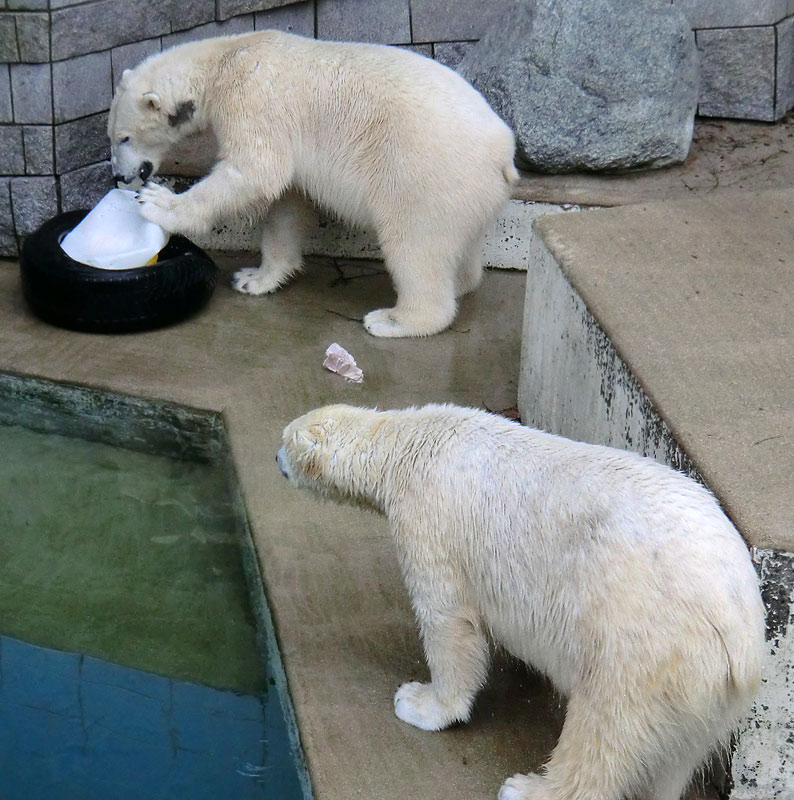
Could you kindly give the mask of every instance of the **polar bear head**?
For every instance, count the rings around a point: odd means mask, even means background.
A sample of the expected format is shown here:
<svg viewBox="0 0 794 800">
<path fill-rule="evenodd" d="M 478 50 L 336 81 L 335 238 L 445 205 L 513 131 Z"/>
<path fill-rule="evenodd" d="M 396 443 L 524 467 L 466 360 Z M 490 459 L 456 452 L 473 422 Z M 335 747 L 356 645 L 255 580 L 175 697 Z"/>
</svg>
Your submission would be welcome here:
<svg viewBox="0 0 794 800">
<path fill-rule="evenodd" d="M 282 473 L 295 486 L 315 492 L 326 498 L 340 502 L 382 510 L 378 487 L 383 459 L 381 449 L 373 440 L 372 435 L 380 426 L 382 414 L 374 410 L 344 405 L 334 405 L 316 409 L 293 421 L 284 429 L 281 447 L 276 459 Z"/>
<path fill-rule="evenodd" d="M 144 62 L 133 70 L 125 70 L 112 102 L 109 114 L 108 133 L 111 144 L 111 163 L 116 180 L 127 184 L 137 179 L 145 181 L 157 171 L 165 155 L 173 145 L 200 128 L 196 97 L 192 97 L 186 81 L 178 70 L 163 69 L 162 56 L 157 56 Z"/>
</svg>

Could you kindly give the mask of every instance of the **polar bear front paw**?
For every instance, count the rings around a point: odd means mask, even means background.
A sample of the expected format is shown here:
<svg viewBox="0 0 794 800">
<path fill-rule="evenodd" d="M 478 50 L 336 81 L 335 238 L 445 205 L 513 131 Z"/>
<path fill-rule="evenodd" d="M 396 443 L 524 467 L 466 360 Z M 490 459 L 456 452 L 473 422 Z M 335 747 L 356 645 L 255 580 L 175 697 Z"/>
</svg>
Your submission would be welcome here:
<svg viewBox="0 0 794 800">
<path fill-rule="evenodd" d="M 138 200 L 140 212 L 144 218 L 158 225 L 169 232 L 176 232 L 178 225 L 175 210 L 177 196 L 171 190 L 166 187 L 151 182 L 144 185 L 138 193 Z"/>
<path fill-rule="evenodd" d="M 260 295 L 274 292 L 286 281 L 287 276 L 280 278 L 275 275 L 264 272 L 261 268 L 243 268 L 235 273 L 232 280 L 232 285 L 235 290 L 242 293 L 253 295 Z"/>
<path fill-rule="evenodd" d="M 431 683 L 410 682 L 402 685 L 397 691 L 394 698 L 394 708 L 396 716 L 400 719 L 423 730 L 434 731 L 443 729 L 455 722 L 467 718 L 467 713 L 457 713 L 441 702 Z"/>
<path fill-rule="evenodd" d="M 363 323 L 366 330 L 372 335 L 385 338 L 412 337 L 429 336 L 444 330 L 453 322 L 455 308 L 453 304 L 449 309 L 429 309 L 421 313 L 414 311 L 409 313 L 397 308 L 373 310 L 364 316 Z"/>
<path fill-rule="evenodd" d="M 507 779 L 500 789 L 497 800 L 552 800 L 547 780 L 540 775 L 532 774 L 527 775 L 517 774 Z"/>
</svg>

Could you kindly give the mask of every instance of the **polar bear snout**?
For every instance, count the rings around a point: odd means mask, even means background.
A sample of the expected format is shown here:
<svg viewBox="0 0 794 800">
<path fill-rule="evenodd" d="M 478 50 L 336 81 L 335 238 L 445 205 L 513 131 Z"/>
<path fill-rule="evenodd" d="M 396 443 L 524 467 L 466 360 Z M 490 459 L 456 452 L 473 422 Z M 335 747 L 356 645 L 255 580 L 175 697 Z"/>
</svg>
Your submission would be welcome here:
<svg viewBox="0 0 794 800">
<path fill-rule="evenodd" d="M 276 456 L 276 461 L 280 471 L 283 476 L 288 479 L 290 478 L 289 463 L 286 453 L 285 447 L 282 445 Z"/>
</svg>

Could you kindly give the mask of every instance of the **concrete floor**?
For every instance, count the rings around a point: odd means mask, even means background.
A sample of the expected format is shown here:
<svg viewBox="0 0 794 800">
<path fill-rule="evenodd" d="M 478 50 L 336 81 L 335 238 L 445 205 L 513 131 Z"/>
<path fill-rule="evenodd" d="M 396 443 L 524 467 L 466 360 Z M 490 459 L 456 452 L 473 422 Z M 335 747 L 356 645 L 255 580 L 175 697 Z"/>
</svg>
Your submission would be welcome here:
<svg viewBox="0 0 794 800">
<path fill-rule="evenodd" d="M 273 463 L 284 424 L 308 409 L 331 401 L 394 407 L 444 400 L 512 413 L 516 400 L 525 274 L 490 271 L 476 295 L 465 297 L 453 329 L 425 340 L 380 340 L 368 335 L 354 318 L 393 299 L 390 283 L 376 262 L 310 261 L 307 273 L 274 297 L 252 299 L 229 289 L 231 270 L 243 260 L 222 257 L 222 279 L 208 308 L 195 318 L 166 330 L 121 336 L 79 334 L 51 328 L 31 316 L 22 297 L 16 263 L 0 261 L 0 368 L 223 412 L 258 550 L 315 794 L 319 800 L 492 799 L 506 776 L 538 768 L 551 753 L 563 721 L 564 707 L 544 679 L 499 655 L 470 723 L 441 733 L 425 733 L 398 721 L 392 711 L 392 693 L 405 680 L 426 679 L 427 669 L 384 519 L 362 511 L 323 504 L 290 488 Z M 321 368 L 325 347 L 335 340 L 351 351 L 366 374 L 364 385 L 350 384 Z"/>
<path fill-rule="evenodd" d="M 272 298 L 252 298 L 233 293 L 229 286 L 231 260 L 224 259 L 222 279 L 208 308 L 197 317 L 167 330 L 114 337 L 68 332 L 49 327 L 31 316 L 22 297 L 16 263 L 0 261 L 0 370 L 23 373 L 223 411 L 259 553 L 316 796 L 324 800 L 363 798 L 493 798 L 506 776 L 538 767 L 551 751 L 562 723 L 562 707 L 545 682 L 519 665 L 498 661 L 470 725 L 441 733 L 424 733 L 399 722 L 392 713 L 392 694 L 402 681 L 426 676 L 422 652 L 384 519 L 357 510 L 322 504 L 291 489 L 273 463 L 283 425 L 308 409 L 331 401 L 394 407 L 444 400 L 502 411 L 516 404 L 524 273 L 491 272 L 477 295 L 465 298 L 453 329 L 426 340 L 380 340 L 369 336 L 358 322 L 347 320 L 393 299 L 389 281 L 374 262 L 344 265 L 313 261 L 304 276 Z M 325 347 L 335 340 L 351 351 L 366 374 L 363 386 L 351 384 L 321 368 Z"/>
</svg>

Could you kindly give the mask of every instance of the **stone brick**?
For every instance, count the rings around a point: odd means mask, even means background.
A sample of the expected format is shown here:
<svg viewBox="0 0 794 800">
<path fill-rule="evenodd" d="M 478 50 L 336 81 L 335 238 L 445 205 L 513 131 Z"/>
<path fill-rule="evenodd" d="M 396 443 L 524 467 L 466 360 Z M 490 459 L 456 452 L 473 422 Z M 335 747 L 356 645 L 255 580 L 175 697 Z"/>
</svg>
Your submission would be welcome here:
<svg viewBox="0 0 794 800">
<path fill-rule="evenodd" d="M 49 6 L 51 10 L 54 10 L 79 5 L 85 2 L 85 0 L 49 0 Z"/>
<path fill-rule="evenodd" d="M 244 16 L 233 17 L 222 22 L 214 22 L 199 26 L 195 28 L 166 36 L 162 37 L 162 48 L 165 50 L 183 43 L 220 36 L 254 32 L 254 14 Z"/>
<path fill-rule="evenodd" d="M 39 124 L 52 122 L 52 86 L 50 68 L 50 64 L 11 64 L 10 69 L 11 86 L 13 100 L 14 118 L 15 122 L 24 123 Z"/>
<path fill-rule="evenodd" d="M 55 174 L 53 154 L 53 131 L 52 126 L 46 125 L 44 126 L 24 126 L 23 131 L 25 162 L 25 174 L 30 175 L 50 175 Z"/>
<path fill-rule="evenodd" d="M 110 51 L 105 51 L 77 57 L 53 64 L 53 90 L 55 117 L 55 122 L 63 122 L 109 109 L 112 96 L 111 65 Z"/>
<path fill-rule="evenodd" d="M 218 0 L 217 7 L 217 20 L 224 20 L 233 16 L 255 12 L 264 11 L 293 4 L 296 0 Z"/>
<path fill-rule="evenodd" d="M 19 58 L 16 35 L 15 15 L 3 13 L 0 13 L 0 63 L 5 62 L 18 62 Z"/>
<path fill-rule="evenodd" d="M 471 47 L 473 46 L 474 42 L 461 41 L 463 42 L 440 42 L 433 45 L 433 57 L 440 63 L 454 69 L 463 58 Z"/>
<path fill-rule="evenodd" d="M 255 30 L 275 29 L 309 37 L 315 37 L 315 8 L 313 0 L 306 2 L 295 3 L 275 9 L 255 13 Z"/>
<path fill-rule="evenodd" d="M 11 179 L 11 198 L 14 220 L 17 232 L 20 237 L 33 232 L 45 221 L 58 213 L 58 204 L 55 177 L 21 177 Z"/>
<path fill-rule="evenodd" d="M 17 240 L 15 235 L 11 205 L 10 188 L 10 178 L 0 178 L 0 256 L 12 257 L 16 257 L 18 253 Z"/>
<path fill-rule="evenodd" d="M 771 121 L 775 119 L 775 28 L 771 26 L 741 28 L 698 30 L 695 35 L 700 57 L 700 96 L 698 113 L 703 116 L 737 118 Z"/>
<path fill-rule="evenodd" d="M 167 34 L 173 31 L 185 29 L 213 20 L 215 16 L 215 0 L 152 0 L 148 2 L 123 0 L 97 0 L 91 3 L 52 11 L 52 57 L 58 60 L 89 52 L 102 50 Z"/>
<path fill-rule="evenodd" d="M 8 9 L 15 10 L 42 11 L 48 10 L 48 0 L 7 0 L 6 4 Z"/>
<path fill-rule="evenodd" d="M 506 13 L 512 0 L 490 0 L 486 4 L 480 0 L 411 0 L 413 42 L 441 42 L 480 39 L 492 22 Z"/>
<path fill-rule="evenodd" d="M 789 0 L 719 0 L 672 0 L 684 13 L 693 28 L 725 28 L 775 24 L 791 13 Z"/>
<path fill-rule="evenodd" d="M 117 47 L 112 50 L 111 55 L 113 85 L 117 87 L 124 69 L 130 69 L 136 66 L 149 56 L 162 50 L 160 37 Z"/>
<path fill-rule="evenodd" d="M 20 61 L 41 63 L 49 61 L 50 55 L 49 32 L 49 15 L 45 13 L 16 14 L 17 37 Z"/>
<path fill-rule="evenodd" d="M 0 175 L 24 175 L 25 167 L 22 128 L 18 125 L 2 125 L 0 129 Z"/>
<path fill-rule="evenodd" d="M 105 112 L 55 126 L 55 159 L 57 175 L 109 158 L 110 145 L 107 133 L 107 124 L 108 114 Z"/>
<path fill-rule="evenodd" d="M 109 161 L 105 161 L 100 163 L 87 166 L 61 175 L 60 178 L 62 211 L 67 211 L 92 208 L 114 186 Z"/>
<path fill-rule="evenodd" d="M 177 31 L 187 29 L 216 20 L 216 7 L 215 0 L 159 0 L 151 0 L 157 8 L 162 8 L 170 22 L 171 31 Z"/>
<path fill-rule="evenodd" d="M 0 123 L 9 122 L 13 121 L 13 108 L 11 98 L 11 85 L 9 65 L 0 63 Z"/>
<path fill-rule="evenodd" d="M 317 0 L 317 38 L 331 40 L 372 42 L 390 44 L 411 43 L 411 20 L 408 0 Z"/>
<path fill-rule="evenodd" d="M 776 26 L 777 46 L 777 70 L 775 108 L 775 114 L 778 119 L 794 106 L 794 16 L 781 22 Z"/>
</svg>

